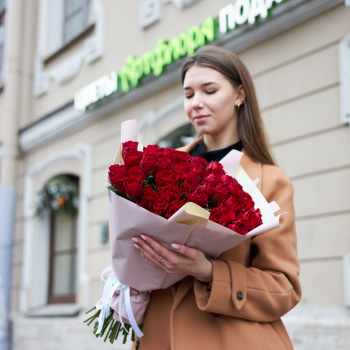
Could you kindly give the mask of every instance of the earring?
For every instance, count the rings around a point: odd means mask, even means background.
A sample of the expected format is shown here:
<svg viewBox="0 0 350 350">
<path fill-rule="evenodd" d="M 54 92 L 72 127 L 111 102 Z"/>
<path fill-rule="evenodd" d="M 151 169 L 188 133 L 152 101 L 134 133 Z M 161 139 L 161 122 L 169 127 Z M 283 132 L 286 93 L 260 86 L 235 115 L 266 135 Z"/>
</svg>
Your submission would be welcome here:
<svg viewBox="0 0 350 350">
<path fill-rule="evenodd" d="M 240 109 L 240 105 L 242 104 L 238 103 L 237 105 L 238 111 Z"/>
</svg>

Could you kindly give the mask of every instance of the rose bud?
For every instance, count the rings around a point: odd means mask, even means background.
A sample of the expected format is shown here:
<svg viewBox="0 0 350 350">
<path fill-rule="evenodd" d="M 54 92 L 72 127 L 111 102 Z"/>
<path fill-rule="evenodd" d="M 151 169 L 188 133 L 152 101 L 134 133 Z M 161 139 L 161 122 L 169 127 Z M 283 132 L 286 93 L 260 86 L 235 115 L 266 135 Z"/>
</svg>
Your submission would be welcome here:
<svg viewBox="0 0 350 350">
<path fill-rule="evenodd" d="M 139 151 L 135 150 L 131 149 L 133 150 L 129 150 L 124 156 L 124 162 L 127 169 L 129 169 L 135 166 L 139 166 L 143 156 L 143 153 Z"/>
<path fill-rule="evenodd" d="M 186 202 L 192 202 L 200 206 L 201 207 L 206 207 L 208 204 L 208 195 L 203 191 L 197 188 L 192 192 L 188 194 L 185 195 L 185 198 Z"/>
<path fill-rule="evenodd" d="M 129 196 L 134 200 L 138 200 L 138 198 L 144 184 L 144 180 L 141 178 L 135 175 L 130 175 L 124 183 L 125 193 Z"/>
<path fill-rule="evenodd" d="M 183 200 L 179 200 L 181 199 L 177 198 L 171 202 L 165 214 L 165 218 L 169 219 L 172 215 L 173 215 L 181 208 L 185 205 L 186 202 Z"/>
<path fill-rule="evenodd" d="M 109 168 L 109 178 L 113 187 L 117 190 L 124 192 L 124 188 L 123 184 L 124 182 L 127 178 L 127 173 L 124 165 L 120 165 L 116 164 L 115 165 L 111 165 Z"/>
<path fill-rule="evenodd" d="M 152 175 L 154 176 L 156 172 L 156 170 L 158 166 L 158 159 L 155 157 L 145 154 L 144 154 L 142 159 L 140 163 L 140 167 L 142 168 L 145 175 L 147 176 Z"/>
<path fill-rule="evenodd" d="M 211 182 L 205 182 L 205 183 L 199 186 L 199 190 L 200 189 L 206 193 L 207 193 L 208 197 L 210 198 L 214 195 L 215 191 L 215 184 Z"/>
<path fill-rule="evenodd" d="M 248 233 L 249 232 L 248 221 L 242 218 L 240 221 L 237 221 L 232 224 L 231 224 L 227 227 L 239 234 L 244 235 Z"/>
<path fill-rule="evenodd" d="M 135 166 L 133 167 L 127 171 L 128 176 L 135 175 L 143 179 L 144 181 L 145 177 L 145 176 L 141 168 L 137 166 Z"/>
<path fill-rule="evenodd" d="M 171 164 L 171 160 L 168 158 L 161 158 L 158 163 L 157 172 L 160 172 L 164 170 L 168 170 L 168 169 Z"/>
<path fill-rule="evenodd" d="M 212 199 L 215 206 L 224 201 L 228 198 L 229 194 L 229 190 L 228 189 L 223 183 L 219 183 L 215 188 L 215 194 Z"/>
<path fill-rule="evenodd" d="M 192 166 L 197 167 L 197 166 L 202 168 L 203 170 L 207 168 L 208 166 L 208 164 L 204 158 L 197 156 L 192 158 Z"/>
<path fill-rule="evenodd" d="M 164 193 L 162 194 L 158 194 L 158 195 L 155 200 L 151 203 L 150 208 L 151 212 L 152 212 L 158 215 L 162 216 L 170 205 L 170 197 L 168 194 Z"/>
<path fill-rule="evenodd" d="M 209 220 L 210 220 L 219 224 L 223 226 L 226 226 L 227 222 L 228 224 L 227 215 L 227 211 L 219 208 L 214 208 L 210 211 L 210 215 Z"/>
<path fill-rule="evenodd" d="M 155 200 L 158 195 L 158 191 L 157 193 L 151 186 L 145 186 L 141 191 L 140 196 L 141 194 L 141 199 L 138 204 L 141 206 L 146 209 L 149 209 L 149 205 Z"/>
<path fill-rule="evenodd" d="M 178 175 L 174 172 L 170 170 L 167 169 L 160 172 L 157 172 L 155 176 L 155 183 L 157 188 L 161 187 L 159 186 L 164 186 L 168 184 L 171 184 L 176 185 L 178 181 Z"/>
<path fill-rule="evenodd" d="M 124 143 L 122 143 L 122 149 L 123 153 L 126 153 L 130 151 L 131 150 L 137 150 L 138 144 L 138 142 L 128 141 Z"/>
<path fill-rule="evenodd" d="M 189 173 L 188 174 L 189 177 L 197 177 L 201 179 L 203 175 L 203 168 L 199 166 L 192 166 L 190 169 Z"/>
<path fill-rule="evenodd" d="M 188 193 L 193 191 L 197 188 L 199 184 L 199 180 L 195 178 L 194 178 L 189 177 L 185 178 L 183 182 L 180 186 L 180 187 L 183 191 Z"/>
<path fill-rule="evenodd" d="M 182 196 L 183 192 L 180 188 L 172 184 L 168 184 L 168 185 L 160 187 L 159 188 L 160 193 L 165 193 L 169 194 L 171 202 L 172 201 L 173 201 L 180 198 Z"/>
</svg>

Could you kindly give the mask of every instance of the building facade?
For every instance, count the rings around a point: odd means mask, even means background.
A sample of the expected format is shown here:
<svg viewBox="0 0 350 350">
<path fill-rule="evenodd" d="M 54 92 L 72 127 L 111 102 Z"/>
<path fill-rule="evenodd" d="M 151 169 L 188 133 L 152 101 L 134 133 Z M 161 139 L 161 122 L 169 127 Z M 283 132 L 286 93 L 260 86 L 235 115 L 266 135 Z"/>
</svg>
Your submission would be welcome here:
<svg viewBox="0 0 350 350">
<path fill-rule="evenodd" d="M 107 169 L 113 160 L 120 141 L 120 124 L 127 119 L 138 119 L 139 141 L 146 145 L 162 142 L 169 146 L 190 140 L 192 131 L 183 108 L 183 94 L 180 79 L 180 70 L 183 59 L 205 44 L 222 46 L 238 54 L 252 74 L 265 124 L 277 163 L 293 182 L 303 298 L 297 308 L 283 318 L 296 349 L 348 349 L 350 345 L 350 147 L 349 139 L 350 98 L 350 8 L 341 0 L 143 0 L 135 1 L 85 0 L 9 0 L 0 2 L 0 180 L 2 204 L 8 189 L 15 189 L 15 211 L 6 212 L 6 217 L 15 217 L 4 226 L 8 236 L 12 232 L 11 320 L 13 349 L 96 349 L 101 346 L 110 347 L 92 336 L 91 330 L 82 323 L 83 313 L 101 297 L 103 286 L 100 280 L 100 272 L 111 263 L 107 231 L 108 218 L 107 197 L 104 180 Z M 66 202 L 71 204 L 71 212 L 60 214 L 52 208 Z M 4 218 L 8 205 L 1 206 L 0 218 Z M 118 345 L 113 348 L 128 348 L 130 344 Z M 10 243 L 2 243 L 9 253 Z M 7 284 L 0 285 L 6 292 Z M 10 334 L 4 324 L 5 334 Z"/>
</svg>

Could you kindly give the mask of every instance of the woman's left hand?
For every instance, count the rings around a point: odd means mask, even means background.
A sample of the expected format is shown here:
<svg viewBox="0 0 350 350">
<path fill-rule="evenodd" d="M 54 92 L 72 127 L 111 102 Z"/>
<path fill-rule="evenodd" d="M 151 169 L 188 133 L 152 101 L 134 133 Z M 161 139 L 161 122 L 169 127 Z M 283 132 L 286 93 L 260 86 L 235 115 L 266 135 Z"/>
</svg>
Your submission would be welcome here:
<svg viewBox="0 0 350 350">
<path fill-rule="evenodd" d="M 208 283 L 212 282 L 212 265 L 210 261 L 206 259 L 204 253 L 197 249 L 187 247 L 184 245 L 176 243 L 172 244 L 172 248 L 176 251 L 171 251 L 164 247 L 149 236 L 141 235 L 142 239 L 138 237 L 133 238 L 135 248 L 140 250 L 140 253 L 149 264 L 155 268 L 170 273 L 185 274 L 193 276 L 199 280 Z"/>
</svg>

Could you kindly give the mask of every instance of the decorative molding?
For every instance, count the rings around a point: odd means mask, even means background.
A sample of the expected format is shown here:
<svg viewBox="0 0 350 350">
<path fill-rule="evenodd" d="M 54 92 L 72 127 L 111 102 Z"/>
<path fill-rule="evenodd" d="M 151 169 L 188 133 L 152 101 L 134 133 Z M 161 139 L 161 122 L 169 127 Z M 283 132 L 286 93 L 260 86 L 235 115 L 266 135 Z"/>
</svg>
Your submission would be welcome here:
<svg viewBox="0 0 350 350">
<path fill-rule="evenodd" d="M 82 172 L 83 176 L 81 178 L 79 206 L 78 253 L 78 280 L 81 299 L 80 305 L 84 308 L 89 307 L 89 292 L 90 280 L 86 270 L 87 266 L 88 215 L 88 203 L 91 196 L 92 170 L 92 150 L 90 146 L 86 144 L 76 144 L 74 149 L 59 151 L 49 156 L 45 159 L 31 166 L 26 172 L 24 182 L 24 196 L 23 211 L 25 219 L 24 233 L 23 254 L 22 282 L 20 292 L 20 308 L 21 312 L 26 312 L 29 306 L 28 303 L 29 298 L 30 284 L 32 280 L 33 250 L 33 241 L 34 217 L 35 209 L 33 205 L 33 198 L 34 190 L 33 186 L 34 178 L 41 174 L 45 169 L 58 162 L 70 160 L 76 161 L 84 158 L 84 168 Z"/>
<path fill-rule="evenodd" d="M 83 63 L 84 62 L 90 64 L 98 58 L 102 56 L 104 52 L 105 26 L 105 15 L 102 0 L 94 0 L 93 4 L 96 21 L 95 22 L 95 34 L 91 37 L 85 40 L 83 48 L 58 64 L 50 70 L 45 70 L 44 63 L 46 52 L 46 47 L 48 31 L 48 9 L 49 5 L 48 0 L 40 0 L 40 2 L 38 36 L 38 45 L 34 65 L 34 96 L 40 96 L 46 93 L 49 88 L 49 80 L 51 79 L 56 81 L 61 84 L 77 75 Z"/>
<path fill-rule="evenodd" d="M 190 5 L 199 1 L 200 0 L 162 0 L 162 2 L 166 4 L 169 3 L 173 3 L 177 8 L 181 10 Z"/>
<path fill-rule="evenodd" d="M 340 41 L 339 46 L 339 51 L 340 75 L 339 73 L 340 78 L 340 82 L 341 114 L 341 121 L 345 124 L 350 123 L 350 98 L 349 100 L 350 92 L 350 33 Z"/>
<path fill-rule="evenodd" d="M 152 75 L 144 77 L 140 86 L 127 93 L 121 91 L 114 94 L 89 107 L 88 111 L 84 112 L 74 110 L 73 105 L 73 100 L 69 103 L 61 108 L 43 117 L 20 131 L 19 142 L 20 148 L 22 152 L 28 152 L 51 142 L 56 139 L 73 133 L 91 123 L 112 113 L 116 113 L 127 106 L 147 97 L 155 94 L 161 91 L 179 81 L 181 68 L 184 59 L 179 59 L 167 67 L 167 72 L 157 77 Z M 245 25 L 224 35 L 220 34 L 218 40 L 212 44 L 224 47 L 234 52 L 239 52 L 259 42 L 275 35 L 330 8 L 343 3 L 343 0 L 293 0 L 282 4 L 274 9 L 273 17 L 269 19 L 260 21 L 259 25 L 253 26 Z"/>
<path fill-rule="evenodd" d="M 140 27 L 144 29 L 160 19 L 160 0 L 139 0 L 139 23 Z"/>
</svg>

